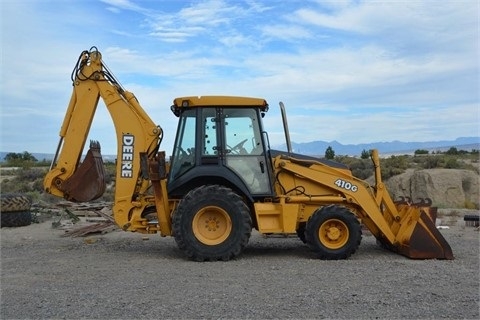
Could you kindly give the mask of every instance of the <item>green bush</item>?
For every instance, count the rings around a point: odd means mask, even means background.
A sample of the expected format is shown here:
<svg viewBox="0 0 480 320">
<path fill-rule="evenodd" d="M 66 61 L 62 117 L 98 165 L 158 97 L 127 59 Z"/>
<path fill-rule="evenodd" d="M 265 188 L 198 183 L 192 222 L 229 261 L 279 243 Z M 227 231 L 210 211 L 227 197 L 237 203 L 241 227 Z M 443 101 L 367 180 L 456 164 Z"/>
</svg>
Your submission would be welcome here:
<svg viewBox="0 0 480 320">
<path fill-rule="evenodd" d="M 451 169 L 455 169 L 460 168 L 460 164 L 458 163 L 456 158 L 447 158 L 445 164 L 445 168 Z"/>
<path fill-rule="evenodd" d="M 358 178 L 364 180 L 371 176 L 374 172 L 373 169 L 373 165 L 371 161 L 370 160 L 360 159 L 355 159 L 358 160 L 351 163 L 350 168 L 353 175 Z"/>
<path fill-rule="evenodd" d="M 437 168 L 440 167 L 442 157 L 437 155 L 434 155 L 430 156 L 421 158 L 420 164 L 421 164 L 422 168 L 427 169 Z"/>
<path fill-rule="evenodd" d="M 362 159 L 346 156 L 339 156 L 335 158 L 335 161 L 343 164 L 347 166 L 352 172 L 353 176 L 363 180 L 373 175 L 373 165 L 371 160 Z"/>
<path fill-rule="evenodd" d="M 452 155 L 457 155 L 458 153 L 458 151 L 456 147 L 451 147 L 450 149 L 445 152 L 445 154 Z"/>
<path fill-rule="evenodd" d="M 382 179 L 387 179 L 395 175 L 401 174 L 405 172 L 410 166 L 410 160 L 409 162 L 410 157 L 407 155 L 402 155 L 400 156 L 392 156 L 389 158 L 384 159 L 380 159 L 381 168 L 382 172 Z"/>
<path fill-rule="evenodd" d="M 427 150 L 422 149 L 418 149 L 414 151 L 414 155 L 422 155 L 429 154 L 429 151 Z"/>
<path fill-rule="evenodd" d="M 465 207 L 467 209 L 477 210 L 480 209 L 480 205 L 479 203 L 475 203 L 468 200 L 465 200 L 464 208 Z"/>
<path fill-rule="evenodd" d="M 3 193 L 39 193 L 43 192 L 43 179 L 46 173 L 47 169 L 35 168 L 23 168 L 15 171 L 16 175 L 11 178 L 5 179 L 1 182 L 0 186 Z"/>
</svg>

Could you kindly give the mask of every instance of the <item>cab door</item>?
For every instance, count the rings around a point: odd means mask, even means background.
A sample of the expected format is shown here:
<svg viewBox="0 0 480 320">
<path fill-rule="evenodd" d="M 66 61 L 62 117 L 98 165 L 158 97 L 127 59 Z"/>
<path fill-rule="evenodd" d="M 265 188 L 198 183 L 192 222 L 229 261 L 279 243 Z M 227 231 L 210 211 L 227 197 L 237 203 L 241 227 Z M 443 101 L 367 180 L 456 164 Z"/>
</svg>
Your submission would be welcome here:
<svg viewBox="0 0 480 320">
<path fill-rule="evenodd" d="M 224 108 L 219 110 L 222 123 L 223 132 L 221 136 L 222 142 L 224 165 L 237 174 L 242 179 L 252 195 L 272 195 L 272 184 L 270 174 L 269 165 L 261 130 L 261 120 L 259 110 L 252 108 Z"/>
</svg>

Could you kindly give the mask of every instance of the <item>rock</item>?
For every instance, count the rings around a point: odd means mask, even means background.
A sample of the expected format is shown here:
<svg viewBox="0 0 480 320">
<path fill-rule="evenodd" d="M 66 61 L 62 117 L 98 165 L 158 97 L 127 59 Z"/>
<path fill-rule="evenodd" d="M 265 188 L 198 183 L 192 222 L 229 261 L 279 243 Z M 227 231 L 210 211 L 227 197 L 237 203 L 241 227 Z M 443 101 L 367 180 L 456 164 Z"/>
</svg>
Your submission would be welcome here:
<svg viewBox="0 0 480 320">
<path fill-rule="evenodd" d="M 433 205 L 441 207 L 463 208 L 475 205 L 478 207 L 479 203 L 479 189 L 480 181 L 479 176 L 476 172 L 468 170 L 450 169 L 429 169 L 419 170 L 409 169 L 404 173 L 390 178 L 385 183 L 391 195 L 394 200 L 398 199 L 400 196 L 409 197 L 415 202 L 418 198 L 428 198 L 432 199 Z"/>
</svg>

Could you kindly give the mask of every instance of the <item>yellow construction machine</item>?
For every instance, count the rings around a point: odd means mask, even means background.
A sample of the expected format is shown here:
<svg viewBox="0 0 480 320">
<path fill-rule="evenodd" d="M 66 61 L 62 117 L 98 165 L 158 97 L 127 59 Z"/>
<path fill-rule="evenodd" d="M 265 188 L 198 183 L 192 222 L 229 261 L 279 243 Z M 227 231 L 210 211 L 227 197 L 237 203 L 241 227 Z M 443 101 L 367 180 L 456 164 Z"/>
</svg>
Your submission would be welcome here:
<svg viewBox="0 0 480 320">
<path fill-rule="evenodd" d="M 51 167 L 44 180 L 45 192 L 76 202 L 91 201 L 101 196 L 105 189 L 105 175 L 99 143 L 93 140 L 82 162 L 82 154 L 99 99 L 102 98 L 113 120 L 117 139 L 116 177 L 113 216 L 116 224 L 123 230 L 148 234 L 158 233 L 162 236 L 173 236 L 179 248 L 190 259 L 198 261 L 213 260 L 229 260 L 240 255 L 246 246 L 254 227 L 260 234 L 296 234 L 322 259 L 346 259 L 359 248 L 363 225 L 375 236 L 381 246 L 414 259 L 453 259 L 452 249 L 435 226 L 428 203 L 414 204 L 404 201 L 394 203 L 382 181 L 378 154 L 376 150 L 371 151 L 376 181 L 373 186 L 353 176 L 348 167 L 334 162 L 292 153 L 284 106 L 280 103 L 288 151 L 270 150 L 268 135 L 263 129 L 262 120 L 269 107 L 265 99 L 244 97 L 224 96 L 181 97 L 174 99 L 171 110 L 179 120 L 171 160 L 166 162 L 165 151 L 158 151 L 163 135 L 162 128 L 152 121 L 132 93 L 125 90 L 106 67 L 98 50 L 93 46 L 90 50 L 82 52 L 72 73 L 73 91 L 60 132 L 60 140 Z"/>
</svg>

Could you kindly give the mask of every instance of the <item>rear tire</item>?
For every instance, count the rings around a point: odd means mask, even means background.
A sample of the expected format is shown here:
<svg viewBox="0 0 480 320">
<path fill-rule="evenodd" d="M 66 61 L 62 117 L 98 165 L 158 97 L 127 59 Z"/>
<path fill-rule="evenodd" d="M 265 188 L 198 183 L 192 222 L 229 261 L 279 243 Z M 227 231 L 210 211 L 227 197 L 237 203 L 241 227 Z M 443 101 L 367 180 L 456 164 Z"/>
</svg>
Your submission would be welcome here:
<svg viewBox="0 0 480 320">
<path fill-rule="evenodd" d="M 309 219 L 306 226 L 305 235 L 307 243 L 312 250 L 317 254 L 320 259 L 331 260 L 347 259 L 350 256 L 358 249 L 362 237 L 360 224 L 357 218 L 345 207 L 330 205 L 316 210 Z"/>
<path fill-rule="evenodd" d="M 251 217 L 248 208 L 240 196 L 228 188 L 218 185 L 208 185 L 199 187 L 190 191 L 182 200 L 172 218 L 173 235 L 178 246 L 190 260 L 201 261 L 209 260 L 213 261 L 220 260 L 227 261 L 240 255 L 247 244 L 251 235 L 252 225 Z"/>
<path fill-rule="evenodd" d="M 29 197 L 25 195 L 19 194 L 0 194 L 0 212 L 7 212 L 26 211 L 30 210 L 31 205 L 31 201 Z"/>
<path fill-rule="evenodd" d="M 2 212 L 1 215 L 1 227 L 18 227 L 30 225 L 32 221 L 32 216 L 30 211 L 15 211 L 13 212 Z"/>
<path fill-rule="evenodd" d="M 0 208 L 1 214 L 0 218 L 1 223 L 1 227 L 18 227 L 30 225 L 32 221 L 32 215 L 30 211 L 31 205 L 31 201 L 29 197 L 25 195 L 19 194 L 0 194 Z"/>
</svg>

